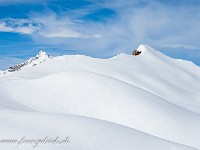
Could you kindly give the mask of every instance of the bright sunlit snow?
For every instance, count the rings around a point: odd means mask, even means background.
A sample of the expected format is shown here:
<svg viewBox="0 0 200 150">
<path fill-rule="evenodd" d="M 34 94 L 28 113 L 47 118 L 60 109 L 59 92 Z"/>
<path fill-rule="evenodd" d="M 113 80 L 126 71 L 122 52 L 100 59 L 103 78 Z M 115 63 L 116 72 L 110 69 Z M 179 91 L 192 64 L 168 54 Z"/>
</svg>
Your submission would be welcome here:
<svg viewBox="0 0 200 150">
<path fill-rule="evenodd" d="M 185 150 L 200 149 L 200 68 L 191 62 L 177 59 L 173 59 L 161 53 L 146 45 L 140 45 L 137 50 L 142 52 L 138 56 L 124 54 L 120 54 L 114 57 L 107 59 L 102 59 L 79 55 L 69 55 L 54 57 L 50 57 L 43 51 L 23 64 L 18 66 L 16 70 L 8 71 L 0 71 L 0 139 L 19 139 L 23 137 L 34 139 L 49 137 L 55 138 L 58 137 L 63 139 L 69 136 L 69 143 L 66 145 L 53 146 L 49 145 L 38 146 L 34 149 L 47 150 L 51 149 L 70 150 L 138 150 Z M 16 149 L 16 145 L 7 146 L 0 144 L 0 148 L 5 150 Z M 25 146 L 18 146 L 18 148 L 25 150 L 33 148 L 27 145 Z"/>
</svg>

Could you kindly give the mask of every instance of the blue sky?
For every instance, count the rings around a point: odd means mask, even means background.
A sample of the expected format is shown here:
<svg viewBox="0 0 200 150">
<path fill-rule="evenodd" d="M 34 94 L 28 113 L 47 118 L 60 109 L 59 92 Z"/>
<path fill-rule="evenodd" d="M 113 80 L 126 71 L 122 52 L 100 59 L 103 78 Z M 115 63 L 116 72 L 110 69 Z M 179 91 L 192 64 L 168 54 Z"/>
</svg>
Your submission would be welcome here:
<svg viewBox="0 0 200 150">
<path fill-rule="evenodd" d="M 22 62 L 28 58 L 33 56 L 41 50 L 47 51 L 50 55 L 77 54 L 82 54 L 102 58 L 108 58 L 120 53 L 125 53 L 130 54 L 132 50 L 137 48 L 141 44 L 146 44 L 151 46 L 172 57 L 184 59 L 192 61 L 200 66 L 200 0 L 0 0 L 0 69 L 5 69 L 10 66 L 17 63 Z"/>
</svg>

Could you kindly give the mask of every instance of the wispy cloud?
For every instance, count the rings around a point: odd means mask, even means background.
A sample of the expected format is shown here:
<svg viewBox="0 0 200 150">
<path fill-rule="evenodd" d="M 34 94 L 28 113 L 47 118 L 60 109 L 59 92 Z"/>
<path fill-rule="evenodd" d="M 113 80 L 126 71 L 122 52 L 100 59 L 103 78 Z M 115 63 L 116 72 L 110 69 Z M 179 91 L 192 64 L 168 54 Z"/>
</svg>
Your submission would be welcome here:
<svg viewBox="0 0 200 150">
<path fill-rule="evenodd" d="M 13 32 L 15 30 L 11 27 L 7 26 L 5 22 L 0 22 L 0 31 L 3 32 Z"/>
<path fill-rule="evenodd" d="M 64 17 L 58 18 L 56 14 L 54 13 L 49 13 L 45 15 L 36 15 L 36 14 L 28 19 L 16 19 L 8 18 L 0 20 L 0 32 L 10 32 L 14 33 L 27 34 L 37 36 L 35 35 L 42 36 L 48 38 L 87 38 L 85 39 L 92 38 L 98 38 L 102 35 L 96 34 L 92 34 L 84 33 L 76 31 L 73 26 L 77 26 L 79 24 L 74 22 L 77 20 L 72 20 L 68 17 Z"/>
<path fill-rule="evenodd" d="M 16 19 L 14 24 L 8 24 L 4 19 L 0 24 L 0 31 L 9 32 L 13 32 L 25 34 L 29 34 L 35 43 L 43 44 L 47 44 L 49 43 L 65 47 L 65 49 L 73 49 L 83 51 L 87 54 L 101 56 L 108 56 L 123 52 L 130 53 L 132 49 L 136 48 L 139 44 L 144 43 L 148 44 L 156 48 L 173 48 L 194 49 L 198 49 L 200 46 L 199 40 L 200 34 L 199 25 L 200 27 L 200 12 L 199 5 L 188 5 L 189 1 L 183 0 L 180 4 L 170 0 L 164 3 L 157 0 L 128 0 L 124 1 L 120 0 L 87 0 L 91 2 L 91 5 L 77 9 L 71 10 L 62 6 L 55 4 L 51 1 L 51 6 L 58 7 L 59 12 L 47 9 L 47 11 L 42 13 L 37 12 L 30 14 L 25 24 L 21 25 Z M 93 20 L 88 21 L 84 19 L 84 16 L 91 14 L 97 10 L 105 8 L 110 9 L 117 14 L 113 17 L 109 18 L 104 22 Z M 171 4 L 176 4 L 175 6 Z"/>
<path fill-rule="evenodd" d="M 43 15 L 39 14 L 33 14 L 35 15 L 30 18 L 35 22 L 37 22 L 40 26 L 40 30 L 36 33 L 39 35 L 43 36 L 47 38 L 87 38 L 85 39 L 90 38 L 98 37 L 98 34 L 89 34 L 86 32 L 78 30 L 77 26 L 78 27 L 80 25 L 79 20 L 73 20 L 67 16 L 57 17 L 59 16 L 55 13 L 51 12 Z"/>
<path fill-rule="evenodd" d="M 193 50 L 198 49 L 196 50 L 200 49 L 200 47 L 197 47 L 192 45 L 180 44 L 165 44 L 167 45 L 163 45 L 163 47 L 170 48 L 176 48 L 189 49 L 195 49 Z"/>
<path fill-rule="evenodd" d="M 27 34 L 31 34 L 35 32 L 39 29 L 36 24 L 35 26 L 34 23 L 32 21 L 25 19 L 15 19 L 7 18 L 5 19 L 0 20 L 0 32 L 10 32 L 14 33 Z"/>
</svg>

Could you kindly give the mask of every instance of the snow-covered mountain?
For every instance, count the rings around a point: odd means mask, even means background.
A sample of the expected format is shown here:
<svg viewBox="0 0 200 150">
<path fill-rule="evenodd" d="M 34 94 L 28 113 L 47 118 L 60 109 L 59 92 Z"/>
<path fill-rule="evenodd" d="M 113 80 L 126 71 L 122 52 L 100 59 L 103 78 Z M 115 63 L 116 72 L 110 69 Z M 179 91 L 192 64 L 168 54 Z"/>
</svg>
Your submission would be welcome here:
<svg viewBox="0 0 200 150">
<path fill-rule="evenodd" d="M 0 75 L 4 75 L 10 72 L 15 72 L 20 70 L 24 68 L 31 67 L 39 64 L 49 59 L 49 55 L 47 55 L 47 53 L 45 51 L 41 50 L 35 57 L 31 58 L 24 62 L 13 66 L 9 67 L 7 70 L 3 71 L 0 70 Z"/>
<path fill-rule="evenodd" d="M 34 137 L 39 137 L 59 135 L 62 137 L 68 133 L 72 141 L 67 147 L 74 150 L 81 149 L 137 149 L 141 150 L 146 149 L 158 150 L 171 149 L 200 149 L 200 80 L 200 68 L 191 62 L 177 59 L 173 59 L 161 53 L 146 45 L 140 45 L 137 50 L 142 52 L 138 56 L 123 54 L 107 59 L 92 58 L 87 56 L 77 55 L 68 55 L 56 57 L 49 59 L 48 55 L 42 52 L 42 61 L 27 63 L 28 65 L 19 71 L 11 72 L 0 77 L 0 101 L 1 115 L 0 119 L 3 125 L 0 125 L 0 138 L 9 135 L 16 137 L 23 135 Z M 37 147 L 40 149 L 46 149 L 43 147 Z M 62 150 L 66 147 L 58 147 Z M 30 126 L 25 126 L 28 122 Z M 15 128 L 13 130 L 13 124 L 15 124 Z M 41 131 L 41 125 L 44 130 Z M 55 125 L 59 125 L 58 129 Z"/>
</svg>

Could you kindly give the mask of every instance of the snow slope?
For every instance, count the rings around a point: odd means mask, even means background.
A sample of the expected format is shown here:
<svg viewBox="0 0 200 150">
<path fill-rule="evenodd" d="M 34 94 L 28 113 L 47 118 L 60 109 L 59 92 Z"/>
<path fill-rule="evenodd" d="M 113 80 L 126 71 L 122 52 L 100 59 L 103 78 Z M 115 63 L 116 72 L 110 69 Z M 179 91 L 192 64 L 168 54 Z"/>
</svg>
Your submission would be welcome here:
<svg viewBox="0 0 200 150">
<path fill-rule="evenodd" d="M 62 145 L 47 145 L 27 144 L 20 144 L 22 145 L 14 144 L 6 145 L 0 144 L 0 149 L 5 150 L 13 150 L 17 149 L 24 150 L 64 150 L 120 150 L 124 149 L 127 150 L 146 150 L 148 149 L 153 150 L 157 149 L 162 150 L 195 150 L 189 147 L 166 141 L 138 131 L 133 129 L 112 123 L 94 119 L 76 116 L 70 115 L 52 114 L 27 112 L 9 111 L 0 111 L 0 118 L 1 122 L 0 127 L 1 139 L 15 139 L 19 141 L 21 140 L 23 135 L 26 140 L 30 139 L 37 140 L 43 139 L 46 137 L 49 139 L 54 139 L 58 137 L 60 141 L 70 138 L 68 144 Z M 34 148 L 32 147 L 37 146 Z"/>
<path fill-rule="evenodd" d="M 152 145 L 162 145 L 163 142 L 173 146 L 167 149 L 179 149 L 179 145 L 173 144 L 168 141 L 200 149 L 200 83 L 200 68 L 194 64 L 186 61 L 173 59 L 161 53 L 146 45 L 141 45 L 137 50 L 142 51 L 141 55 L 136 56 L 121 54 L 109 59 L 98 59 L 80 55 L 55 57 L 33 67 L 22 68 L 22 70 L 1 76 L 0 81 L 0 93 L 1 97 L 0 104 L 0 108 L 7 111 L 14 110 L 24 111 L 23 115 L 35 119 L 32 115 L 36 113 L 24 113 L 28 111 L 35 112 L 47 112 L 44 118 L 48 118 L 51 113 L 55 113 L 59 118 L 61 114 L 69 114 L 99 119 L 127 126 L 108 134 L 118 134 L 119 130 L 131 130 L 127 127 L 132 127 L 133 141 L 137 141 L 138 134 L 142 135 L 139 140 L 152 138 Z M 139 142 L 134 143 L 130 142 L 134 147 L 136 143 L 141 146 L 137 149 L 148 148 Z M 107 127 L 106 132 L 118 125 L 112 124 Z M 131 139 L 129 135 L 124 135 L 122 139 Z M 109 142 L 108 145 L 114 149 L 112 142 Z M 139 130 L 137 135 L 133 129 Z M 149 135 L 139 132 L 140 131 L 150 134 Z M 21 124 L 25 124 L 22 118 Z M 99 123 L 97 123 L 93 126 L 97 127 Z M 91 131 L 95 135 L 95 131 Z"/>
</svg>

